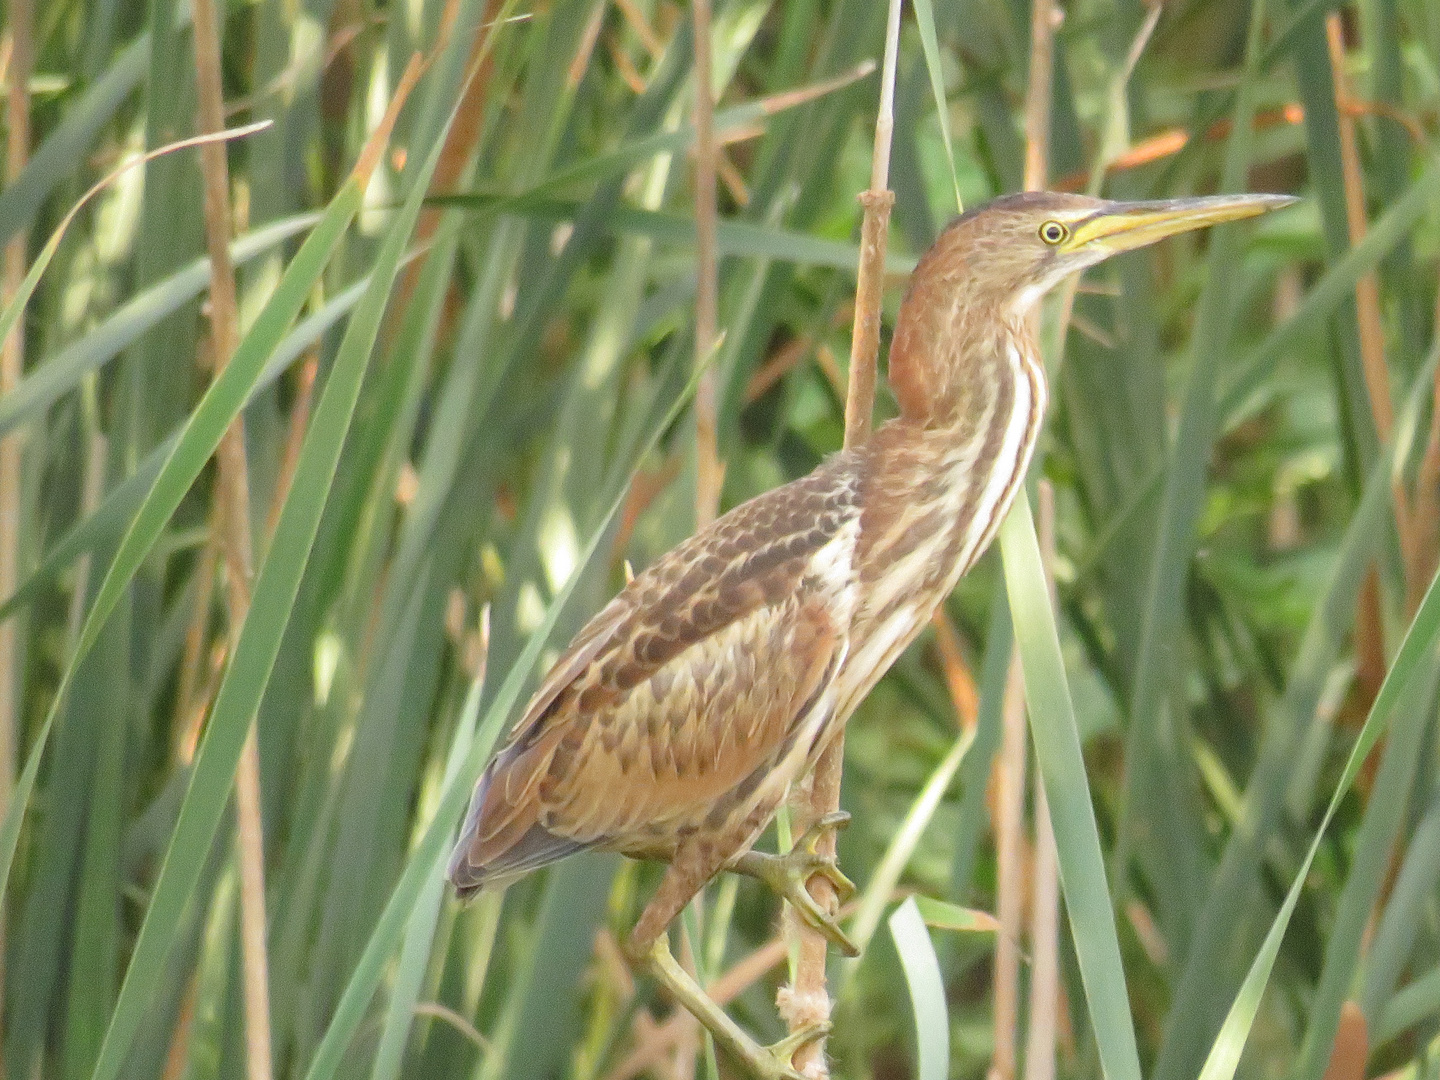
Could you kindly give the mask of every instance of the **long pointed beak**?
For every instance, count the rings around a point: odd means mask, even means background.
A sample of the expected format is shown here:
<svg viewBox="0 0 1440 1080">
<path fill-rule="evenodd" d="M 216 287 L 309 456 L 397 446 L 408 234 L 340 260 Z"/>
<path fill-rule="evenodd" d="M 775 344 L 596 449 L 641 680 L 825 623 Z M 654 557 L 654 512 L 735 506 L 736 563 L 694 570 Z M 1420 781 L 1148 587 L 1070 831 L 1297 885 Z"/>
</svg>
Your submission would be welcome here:
<svg viewBox="0 0 1440 1080">
<path fill-rule="evenodd" d="M 1061 246 L 1062 251 L 1103 253 L 1102 257 L 1144 246 L 1177 233 L 1259 215 L 1298 202 L 1294 196 L 1272 194 L 1241 194 L 1152 201 L 1118 202 L 1075 224 L 1068 239 Z"/>
</svg>

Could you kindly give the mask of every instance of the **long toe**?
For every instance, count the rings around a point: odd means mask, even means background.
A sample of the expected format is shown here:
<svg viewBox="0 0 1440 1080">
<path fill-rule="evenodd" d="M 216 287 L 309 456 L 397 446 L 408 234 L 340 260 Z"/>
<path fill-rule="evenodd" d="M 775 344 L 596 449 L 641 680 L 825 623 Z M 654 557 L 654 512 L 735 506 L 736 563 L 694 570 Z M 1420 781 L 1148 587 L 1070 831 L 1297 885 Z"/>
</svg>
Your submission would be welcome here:
<svg viewBox="0 0 1440 1080">
<path fill-rule="evenodd" d="M 853 881 L 844 874 L 833 860 L 822 860 L 815 865 L 811 872 L 821 874 L 831 883 L 842 903 L 849 900 L 857 890 Z"/>
<path fill-rule="evenodd" d="M 804 1047 L 823 1039 L 832 1033 L 833 1025 L 828 1021 L 820 1021 L 807 1024 L 783 1039 L 766 1048 L 769 1052 L 787 1064 L 791 1062 L 794 1054 Z"/>
<path fill-rule="evenodd" d="M 805 893 L 808 903 L 795 903 L 796 910 L 806 924 L 822 935 L 848 957 L 854 958 L 860 956 L 860 950 L 839 925 L 835 919 L 822 909 Z"/>
</svg>

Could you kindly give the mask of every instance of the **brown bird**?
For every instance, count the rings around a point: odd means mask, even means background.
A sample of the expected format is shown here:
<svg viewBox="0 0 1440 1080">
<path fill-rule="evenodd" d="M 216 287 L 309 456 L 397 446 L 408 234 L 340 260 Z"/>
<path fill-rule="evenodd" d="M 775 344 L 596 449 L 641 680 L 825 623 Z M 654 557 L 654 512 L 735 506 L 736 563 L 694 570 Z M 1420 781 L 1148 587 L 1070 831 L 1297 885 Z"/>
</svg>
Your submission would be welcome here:
<svg viewBox="0 0 1440 1080">
<path fill-rule="evenodd" d="M 1048 390 L 1030 315 L 1041 297 L 1066 276 L 1116 254 L 1185 230 L 1263 213 L 1295 201 L 1288 196 L 1250 195 L 1124 203 L 1052 192 L 1002 197 L 955 220 L 917 264 L 897 317 L 887 376 L 900 411 L 862 446 L 837 453 L 810 474 L 734 508 L 641 573 L 583 629 L 544 680 L 513 733 L 479 780 L 448 873 L 462 898 L 586 848 L 669 862 L 665 877 L 632 932 L 627 949 L 753 1073 L 766 1078 L 795 1077 L 789 1053 L 826 1032 L 817 1026 L 773 1048 L 761 1048 L 716 1006 L 670 956 L 667 926 L 704 884 L 724 868 L 757 876 L 794 904 L 800 916 L 847 952 L 854 946 L 805 888 L 812 873 L 850 889 L 834 862 L 814 853 L 819 831 L 843 824 L 844 814 L 825 819 L 786 857 L 750 851 L 792 788 L 994 537 L 1021 485 L 1039 434 Z"/>
</svg>

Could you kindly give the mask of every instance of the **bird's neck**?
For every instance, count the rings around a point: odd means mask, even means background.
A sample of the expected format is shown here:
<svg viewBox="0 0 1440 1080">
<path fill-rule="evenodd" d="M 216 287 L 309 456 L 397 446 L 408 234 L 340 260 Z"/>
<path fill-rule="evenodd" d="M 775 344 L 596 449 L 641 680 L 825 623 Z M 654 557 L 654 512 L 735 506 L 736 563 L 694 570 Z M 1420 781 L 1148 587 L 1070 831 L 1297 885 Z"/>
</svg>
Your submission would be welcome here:
<svg viewBox="0 0 1440 1080">
<path fill-rule="evenodd" d="M 881 427 L 866 448 L 864 507 L 859 548 L 862 575 L 893 580 L 897 587 L 942 589 L 942 596 L 988 546 L 1022 481 L 1038 437 L 1047 394 L 1043 368 L 1028 330 L 987 341 L 987 348 L 968 351 L 957 375 L 939 388 L 934 407 L 921 415 L 905 414 Z"/>
</svg>

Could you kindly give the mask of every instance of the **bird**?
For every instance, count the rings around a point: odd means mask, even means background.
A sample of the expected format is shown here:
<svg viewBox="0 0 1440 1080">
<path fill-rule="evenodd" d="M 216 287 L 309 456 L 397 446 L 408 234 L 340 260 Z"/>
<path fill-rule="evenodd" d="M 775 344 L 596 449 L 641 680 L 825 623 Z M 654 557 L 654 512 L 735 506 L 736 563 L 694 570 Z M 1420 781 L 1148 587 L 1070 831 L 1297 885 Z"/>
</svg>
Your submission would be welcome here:
<svg viewBox="0 0 1440 1080">
<path fill-rule="evenodd" d="M 740 504 L 649 565 L 585 625 L 543 679 L 513 731 L 478 780 L 449 865 L 448 878 L 463 899 L 582 850 L 599 849 L 669 864 L 626 943 L 626 952 L 715 1034 L 717 1043 L 763 1080 L 795 1080 L 790 1054 L 829 1030 L 814 1024 L 773 1047 L 762 1047 L 713 1002 L 668 952 L 668 926 L 707 881 L 725 869 L 756 876 L 793 904 L 800 917 L 848 954 L 855 946 L 805 887 L 813 874 L 825 875 L 843 895 L 853 888 L 832 858 L 817 853 L 821 835 L 846 823 L 846 814 L 826 815 L 785 855 L 764 855 L 752 847 L 796 784 L 992 540 L 1021 487 L 1040 435 L 1048 388 L 1032 316 L 1045 292 L 1085 267 L 1183 231 L 1254 216 L 1293 203 L 1290 195 L 1246 194 L 1124 202 L 1048 191 L 1004 195 L 953 220 L 918 261 L 895 319 L 887 375 L 898 412 L 864 443 L 832 455 L 809 474 Z"/>
</svg>

